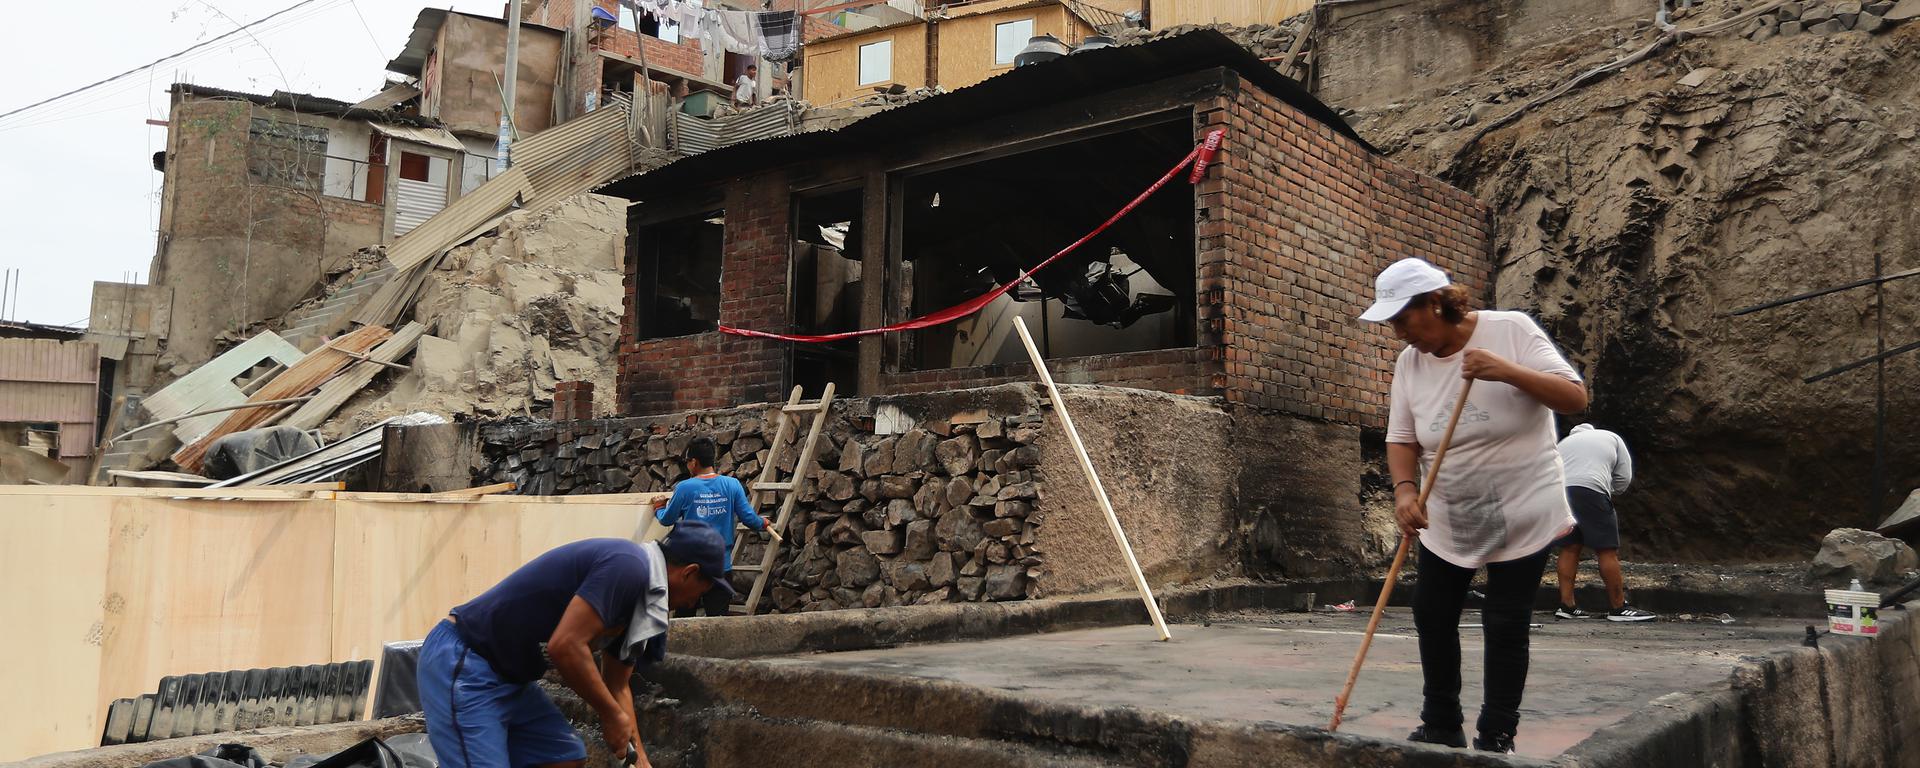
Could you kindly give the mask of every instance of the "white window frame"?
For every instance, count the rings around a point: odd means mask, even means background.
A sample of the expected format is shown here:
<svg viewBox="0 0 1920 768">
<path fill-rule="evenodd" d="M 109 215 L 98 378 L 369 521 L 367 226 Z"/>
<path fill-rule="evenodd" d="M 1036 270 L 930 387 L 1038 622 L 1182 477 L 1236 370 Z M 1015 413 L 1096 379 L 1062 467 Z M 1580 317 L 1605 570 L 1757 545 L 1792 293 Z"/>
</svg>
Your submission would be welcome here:
<svg viewBox="0 0 1920 768">
<path fill-rule="evenodd" d="M 995 66 L 1009 66 L 1015 63 L 1016 56 L 1026 47 L 1030 38 L 1034 36 L 1035 19 L 1030 18 L 1011 21 L 996 23 L 994 29 L 995 35 L 994 62 Z M 1004 50 L 1002 43 L 1007 42 L 1003 38 L 1003 30 L 1018 25 L 1025 25 L 1025 34 L 1018 36 L 1011 50 Z"/>
<path fill-rule="evenodd" d="M 636 32 L 637 33 L 639 29 L 638 24 L 637 13 L 632 9 L 624 5 L 620 5 L 617 9 L 617 27 L 624 30 Z"/>
<path fill-rule="evenodd" d="M 862 86 L 891 82 L 893 79 L 891 70 L 893 50 L 893 39 L 888 39 L 860 45 L 857 52 L 858 84 Z M 879 71 L 875 77 L 868 78 L 869 66 L 868 53 L 870 49 L 877 52 L 875 63 Z"/>
</svg>

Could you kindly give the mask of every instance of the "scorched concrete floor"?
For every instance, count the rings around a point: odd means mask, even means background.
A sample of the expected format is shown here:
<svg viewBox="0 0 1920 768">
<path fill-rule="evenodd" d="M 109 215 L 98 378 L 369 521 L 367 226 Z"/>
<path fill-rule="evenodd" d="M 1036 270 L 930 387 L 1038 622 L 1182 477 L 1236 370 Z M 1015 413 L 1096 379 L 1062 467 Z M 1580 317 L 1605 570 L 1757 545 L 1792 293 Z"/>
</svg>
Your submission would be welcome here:
<svg viewBox="0 0 1920 768">
<path fill-rule="evenodd" d="M 766 659 L 767 663 L 940 679 L 997 689 L 1064 703 L 1132 707 L 1184 716 L 1325 726 L 1365 627 L 1365 609 L 1356 612 L 1235 615 L 1204 624 L 1173 625 L 1171 643 L 1155 642 L 1148 626 L 1082 630 L 981 641 Z M 1557 621 L 1548 614 L 1536 614 L 1531 669 L 1517 745 L 1521 755 L 1550 758 L 1664 694 L 1725 685 L 1739 656 L 1800 642 L 1807 621 L 1740 618 L 1730 625 L 1702 618 L 1626 624 L 1593 619 Z M 1404 609 L 1390 609 L 1377 634 L 1342 726 L 1342 732 L 1402 739 L 1417 723 L 1422 682 L 1412 619 Z M 1469 730 L 1480 703 L 1481 644 L 1475 628 L 1462 628 L 1464 703 Z M 1478 622 L 1478 614 L 1470 608 L 1462 622 Z"/>
</svg>

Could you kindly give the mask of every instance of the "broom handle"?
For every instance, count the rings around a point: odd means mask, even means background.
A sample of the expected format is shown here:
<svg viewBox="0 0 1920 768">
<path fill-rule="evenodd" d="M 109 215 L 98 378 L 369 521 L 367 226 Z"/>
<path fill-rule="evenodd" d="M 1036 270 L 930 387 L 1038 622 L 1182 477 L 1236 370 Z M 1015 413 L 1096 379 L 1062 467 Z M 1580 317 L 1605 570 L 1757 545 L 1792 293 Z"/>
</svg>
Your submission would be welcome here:
<svg viewBox="0 0 1920 768">
<path fill-rule="evenodd" d="M 1329 732 L 1338 731 L 1345 709 L 1390 596 L 1409 551 L 1412 537 L 1403 534 L 1375 606 L 1341 694 L 1336 699 L 1334 713 L 1328 728 Z M 1473 379 L 1466 379 L 1454 406 L 1446 428 L 1436 448 L 1435 458 L 1429 468 L 1419 494 L 1418 503 L 1423 510 L 1436 482 L 1438 473 L 1469 395 L 1473 383 Z"/>
</svg>

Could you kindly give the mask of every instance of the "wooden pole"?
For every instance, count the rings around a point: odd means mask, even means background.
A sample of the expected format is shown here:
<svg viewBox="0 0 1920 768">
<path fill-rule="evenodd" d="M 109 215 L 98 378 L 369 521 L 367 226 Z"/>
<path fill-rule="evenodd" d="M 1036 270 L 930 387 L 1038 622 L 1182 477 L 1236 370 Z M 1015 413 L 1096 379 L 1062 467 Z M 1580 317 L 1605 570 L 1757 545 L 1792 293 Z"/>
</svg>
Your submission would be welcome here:
<svg viewBox="0 0 1920 768">
<path fill-rule="evenodd" d="M 1114 510 L 1069 414 L 1063 399 L 1022 319 L 1016 315 L 1014 319 L 1016 329 L 1027 350 L 1042 384 L 1047 392 L 1104 515 L 1112 534 L 1122 553 L 1131 576 L 1161 640 L 1166 641 L 1170 639 L 1168 628 Z"/>
<path fill-rule="evenodd" d="M 1342 691 L 1336 699 L 1334 713 L 1328 727 L 1328 731 L 1337 731 L 1373 638 L 1412 543 L 1412 537 L 1403 535 L 1378 597 L 1360 646 Z M 1474 380 L 1466 379 L 1463 385 L 1445 430 L 1436 448 L 1435 456 L 1421 487 L 1418 503 L 1423 509 L 1436 484 L 1438 473 L 1469 395 Z"/>
</svg>

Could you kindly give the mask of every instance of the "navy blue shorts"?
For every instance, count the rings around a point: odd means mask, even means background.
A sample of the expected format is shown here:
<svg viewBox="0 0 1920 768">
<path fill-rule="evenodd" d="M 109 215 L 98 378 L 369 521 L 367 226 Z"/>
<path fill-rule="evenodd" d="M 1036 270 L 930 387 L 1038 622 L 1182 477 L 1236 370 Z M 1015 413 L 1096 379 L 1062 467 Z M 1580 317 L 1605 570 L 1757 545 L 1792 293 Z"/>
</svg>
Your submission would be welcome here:
<svg viewBox="0 0 1920 768">
<path fill-rule="evenodd" d="M 442 768 L 514 768 L 586 759 L 585 745 L 549 697 L 536 684 L 501 681 L 487 661 L 468 647 L 453 624 L 444 620 L 431 631 L 421 648 L 417 671 L 419 695 L 425 714 L 429 739 Z"/>
<path fill-rule="evenodd" d="M 1576 523 L 1574 530 L 1561 540 L 1559 544 L 1578 544 L 1594 550 L 1611 550 L 1620 548 L 1620 540 L 1616 514 L 1609 495 L 1586 487 L 1568 486 L 1567 495 Z"/>
</svg>

